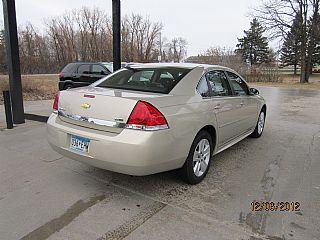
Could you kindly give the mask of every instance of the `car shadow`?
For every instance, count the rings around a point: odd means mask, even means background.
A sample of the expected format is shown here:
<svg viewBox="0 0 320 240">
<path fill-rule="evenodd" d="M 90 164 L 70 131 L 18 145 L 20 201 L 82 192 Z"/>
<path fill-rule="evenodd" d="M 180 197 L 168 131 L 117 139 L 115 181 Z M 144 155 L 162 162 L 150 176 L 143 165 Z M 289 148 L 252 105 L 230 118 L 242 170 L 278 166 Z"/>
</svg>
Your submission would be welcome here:
<svg viewBox="0 0 320 240">
<path fill-rule="evenodd" d="M 239 169 L 244 163 L 246 156 L 245 152 L 246 152 L 250 146 L 252 139 L 245 139 L 228 149 L 214 156 L 213 156 L 210 169 L 205 179 L 199 185 L 190 185 L 184 182 L 180 177 L 179 170 L 174 170 L 146 176 L 134 176 L 117 173 L 89 166 L 86 166 L 86 173 L 97 180 L 133 192 L 139 193 L 166 203 L 175 204 L 179 204 L 191 197 L 198 194 L 208 194 L 221 193 L 222 189 L 223 183 L 228 176 Z"/>
</svg>

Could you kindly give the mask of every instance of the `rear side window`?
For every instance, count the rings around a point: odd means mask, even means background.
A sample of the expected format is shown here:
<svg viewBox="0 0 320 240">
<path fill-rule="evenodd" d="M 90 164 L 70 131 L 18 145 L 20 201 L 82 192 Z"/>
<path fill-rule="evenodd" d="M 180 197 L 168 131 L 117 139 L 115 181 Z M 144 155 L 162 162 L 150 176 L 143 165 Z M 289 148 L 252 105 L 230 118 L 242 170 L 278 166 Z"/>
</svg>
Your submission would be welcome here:
<svg viewBox="0 0 320 240">
<path fill-rule="evenodd" d="M 74 73 L 74 72 L 76 65 L 76 64 L 71 63 L 67 65 L 62 69 L 61 73 L 62 72 L 67 73 Z"/>
<path fill-rule="evenodd" d="M 100 87 L 122 89 L 140 91 L 160 93 L 168 94 L 176 85 L 183 77 L 191 71 L 190 69 L 180 68 L 156 68 L 140 69 L 124 68 L 98 82 L 96 86 Z"/>
<path fill-rule="evenodd" d="M 208 81 L 212 91 L 212 95 L 215 96 L 228 96 L 232 95 L 231 89 L 228 82 L 227 78 L 224 72 L 219 70 L 214 70 L 216 71 L 211 71 L 206 74 L 206 77 Z"/>
<path fill-rule="evenodd" d="M 90 65 L 86 64 L 84 65 L 80 65 L 78 68 L 78 72 L 77 70 L 78 74 L 90 74 Z"/>
<path fill-rule="evenodd" d="M 200 81 L 197 87 L 197 90 L 199 94 L 203 97 L 210 97 L 210 93 L 207 81 L 205 77 L 206 76 L 203 76 Z"/>
<path fill-rule="evenodd" d="M 155 71 L 144 71 L 141 73 L 141 77 L 142 79 L 141 80 L 143 81 L 143 77 L 145 81 L 150 81 L 152 79 L 154 72 Z"/>
<path fill-rule="evenodd" d="M 165 71 L 161 73 L 160 78 L 161 79 L 167 79 L 174 80 L 174 77 L 172 76 L 173 75 L 168 72 L 165 72 Z"/>
<path fill-rule="evenodd" d="M 229 77 L 233 88 L 236 95 L 246 95 L 250 92 L 249 91 L 247 84 L 241 79 L 241 77 L 233 73 L 229 72 L 227 72 L 227 73 Z"/>
</svg>

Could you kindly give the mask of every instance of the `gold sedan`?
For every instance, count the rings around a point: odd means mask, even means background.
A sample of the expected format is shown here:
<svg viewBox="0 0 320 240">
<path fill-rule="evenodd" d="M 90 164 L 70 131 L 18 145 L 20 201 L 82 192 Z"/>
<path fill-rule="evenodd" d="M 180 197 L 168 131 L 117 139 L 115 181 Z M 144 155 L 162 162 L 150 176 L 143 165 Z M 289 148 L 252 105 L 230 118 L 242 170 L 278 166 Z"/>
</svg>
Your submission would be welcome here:
<svg viewBox="0 0 320 240">
<path fill-rule="evenodd" d="M 183 177 L 188 183 L 195 184 L 201 182 L 206 175 L 214 155 L 222 151 L 248 136 L 260 137 L 264 128 L 266 113 L 266 105 L 264 100 L 256 89 L 250 88 L 239 74 L 228 68 L 219 66 L 192 64 L 137 64 L 126 67 L 106 77 L 87 87 L 72 89 L 59 92 L 54 100 L 54 110 L 47 123 L 48 140 L 54 150 L 65 156 L 94 166 L 112 171 L 133 175 L 147 175 L 179 168 Z"/>
</svg>

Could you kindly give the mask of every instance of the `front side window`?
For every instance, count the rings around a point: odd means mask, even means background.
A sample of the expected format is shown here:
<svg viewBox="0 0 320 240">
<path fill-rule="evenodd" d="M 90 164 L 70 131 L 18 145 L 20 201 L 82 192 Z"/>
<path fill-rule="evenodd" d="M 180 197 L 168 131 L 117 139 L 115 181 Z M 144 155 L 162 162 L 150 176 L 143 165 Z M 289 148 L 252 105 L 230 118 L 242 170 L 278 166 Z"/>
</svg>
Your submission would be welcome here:
<svg viewBox="0 0 320 240">
<path fill-rule="evenodd" d="M 93 65 L 92 70 L 92 74 L 102 75 L 106 75 L 107 73 L 106 68 L 105 70 L 102 66 L 98 65 Z"/>
<path fill-rule="evenodd" d="M 206 77 L 208 81 L 212 91 L 212 95 L 215 96 L 230 96 L 231 94 L 231 90 L 226 76 L 224 72 L 219 70 L 214 70 L 216 71 L 211 71 L 206 74 Z"/>
<path fill-rule="evenodd" d="M 78 68 L 78 73 L 81 74 L 90 74 L 90 65 L 80 65 Z"/>
<path fill-rule="evenodd" d="M 249 94 L 249 90 L 247 84 L 237 75 L 233 73 L 229 72 L 227 72 L 227 73 L 229 77 L 233 88 L 236 95 L 240 95 L 240 96 L 244 95 L 248 95 Z"/>
<path fill-rule="evenodd" d="M 124 68 L 112 74 L 98 82 L 95 86 L 100 87 L 122 89 L 130 90 L 151 92 L 168 94 L 184 76 L 191 71 L 190 69 L 180 68 L 150 68 L 146 69 L 130 68 Z"/>
<path fill-rule="evenodd" d="M 113 71 L 113 63 L 102 63 L 108 70 L 111 74 Z"/>
</svg>

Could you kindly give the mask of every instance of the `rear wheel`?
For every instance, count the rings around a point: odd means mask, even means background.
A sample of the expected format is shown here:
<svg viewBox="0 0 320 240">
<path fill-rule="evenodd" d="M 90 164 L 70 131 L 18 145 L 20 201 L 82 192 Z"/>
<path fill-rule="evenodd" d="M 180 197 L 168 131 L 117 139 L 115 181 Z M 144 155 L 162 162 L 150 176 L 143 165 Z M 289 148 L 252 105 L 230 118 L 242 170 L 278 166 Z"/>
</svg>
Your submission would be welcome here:
<svg viewBox="0 0 320 240">
<path fill-rule="evenodd" d="M 67 84 L 64 86 L 64 90 L 67 90 L 72 88 L 74 86 L 71 84 Z"/>
<path fill-rule="evenodd" d="M 264 129 L 265 124 L 265 120 L 266 114 L 264 109 L 260 112 L 256 127 L 254 131 L 250 136 L 254 138 L 258 138 L 261 137 L 262 134 Z"/>
<path fill-rule="evenodd" d="M 213 146 L 212 139 L 210 135 L 207 131 L 200 131 L 193 142 L 188 156 L 184 165 L 181 170 L 183 179 L 190 184 L 197 184 L 201 182 L 205 177 L 209 169 L 212 155 L 213 151 Z"/>
</svg>

